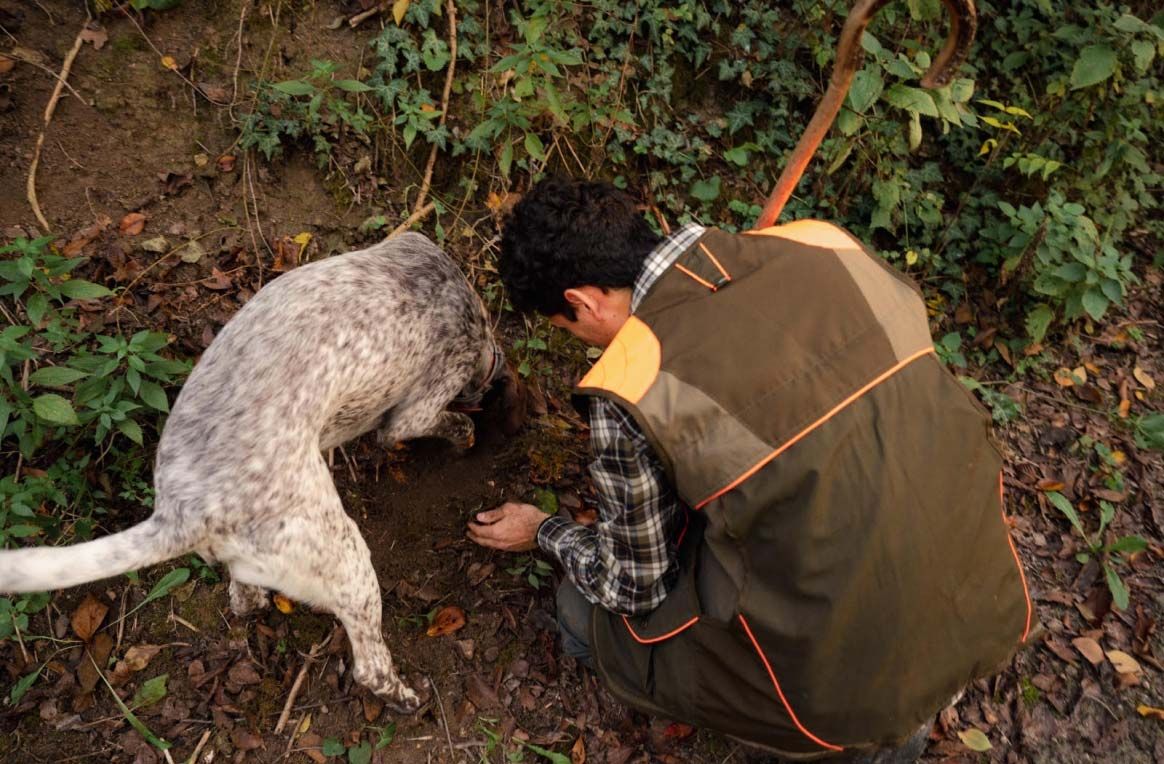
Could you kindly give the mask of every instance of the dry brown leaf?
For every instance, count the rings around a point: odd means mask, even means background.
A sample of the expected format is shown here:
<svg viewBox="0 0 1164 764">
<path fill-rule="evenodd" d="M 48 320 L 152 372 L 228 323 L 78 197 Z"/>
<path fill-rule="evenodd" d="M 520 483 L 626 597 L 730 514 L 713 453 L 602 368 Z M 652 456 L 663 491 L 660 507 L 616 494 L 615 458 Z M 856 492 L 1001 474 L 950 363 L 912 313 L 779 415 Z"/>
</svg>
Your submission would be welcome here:
<svg viewBox="0 0 1164 764">
<path fill-rule="evenodd" d="M 1036 486 L 1039 490 L 1047 492 L 1058 492 L 1064 490 L 1065 485 L 1062 481 L 1051 478 L 1041 478 L 1036 484 Z"/>
<path fill-rule="evenodd" d="M 1072 640 L 1072 644 L 1088 661 L 1094 665 L 1098 665 L 1104 661 L 1104 652 L 1098 643 L 1093 639 L 1089 637 L 1079 637 Z"/>
<path fill-rule="evenodd" d="M 675 740 L 682 740 L 690 736 L 694 732 L 694 728 L 690 725 L 678 722 L 673 722 L 667 726 L 664 732 L 664 737 Z"/>
<path fill-rule="evenodd" d="M 16 60 L 7 56 L 0 55 L 0 74 L 4 74 L 10 71 L 15 67 Z"/>
<path fill-rule="evenodd" d="M 289 599 L 281 594 L 277 593 L 272 597 L 276 608 L 283 614 L 291 614 L 294 610 L 294 603 Z"/>
<path fill-rule="evenodd" d="M 466 617 L 464 611 L 459 607 L 450 605 L 443 608 L 437 613 L 426 633 L 430 638 L 455 633 L 466 625 Z"/>
<path fill-rule="evenodd" d="M 1138 366 L 1133 369 L 1133 375 L 1138 382 L 1146 389 L 1150 391 L 1155 389 L 1156 384 L 1153 378 L 1145 371 Z"/>
<path fill-rule="evenodd" d="M 175 71 L 178 69 L 178 65 L 175 59 L 172 56 L 166 55 L 161 57 L 160 63 L 163 68 Z"/>
<path fill-rule="evenodd" d="M 87 27 L 81 32 L 79 36 L 84 42 L 88 42 L 92 44 L 95 50 L 99 50 L 105 45 L 108 40 L 108 34 L 103 28 L 99 27 L 95 28 Z"/>
<path fill-rule="evenodd" d="M 1137 711 L 1142 717 L 1153 718 L 1164 721 L 1164 709 L 1149 706 L 1141 704 L 1137 706 Z"/>
<path fill-rule="evenodd" d="M 156 645 L 138 645 L 129 648 L 123 660 L 127 668 L 135 672 L 143 670 L 149 663 L 160 651 L 163 647 Z"/>
<path fill-rule="evenodd" d="M 1142 672 L 1141 666 L 1133 657 L 1122 651 L 1118 650 L 1112 650 L 1106 652 L 1107 657 L 1115 669 L 1120 674 L 1138 674 Z"/>
<path fill-rule="evenodd" d="M 88 642 L 100 626 L 108 611 L 108 607 L 91 594 L 88 594 L 73 613 L 71 617 L 71 624 L 75 635 L 83 641 Z"/>
<path fill-rule="evenodd" d="M 1129 399 L 1124 398 L 1120 402 L 1118 410 L 1119 417 L 1125 419 L 1129 416 L 1131 403 Z"/>
<path fill-rule="evenodd" d="M 235 166 L 236 158 L 234 155 L 223 155 L 218 158 L 216 163 L 219 171 L 225 173 L 233 172 Z"/>
<path fill-rule="evenodd" d="M 586 758 L 585 748 L 583 739 L 580 735 L 573 745 L 570 751 L 570 758 L 571 764 L 585 764 Z"/>
<path fill-rule="evenodd" d="M 121 234 L 129 236 L 137 236 L 143 231 L 146 220 L 146 216 L 138 212 L 130 212 L 121 221 L 119 227 Z"/>
<path fill-rule="evenodd" d="M 1053 376 L 1056 383 L 1062 387 L 1071 387 L 1075 385 L 1075 380 L 1073 379 L 1071 370 L 1064 367 L 1061 367 L 1055 371 Z"/>
</svg>

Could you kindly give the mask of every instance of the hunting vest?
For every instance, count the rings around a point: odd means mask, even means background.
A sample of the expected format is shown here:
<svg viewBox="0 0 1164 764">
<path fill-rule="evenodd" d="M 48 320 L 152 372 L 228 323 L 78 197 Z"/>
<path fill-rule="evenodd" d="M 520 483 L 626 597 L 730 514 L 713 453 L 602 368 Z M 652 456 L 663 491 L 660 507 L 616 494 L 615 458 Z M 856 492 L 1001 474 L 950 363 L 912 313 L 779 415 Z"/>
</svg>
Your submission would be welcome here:
<svg viewBox="0 0 1164 764">
<path fill-rule="evenodd" d="M 679 580 L 660 606 L 649 614 L 628 618 L 595 607 L 590 640 L 600 674 L 618 698 L 648 712 L 706 727 L 802 760 L 903 741 L 969 682 L 992 673 L 1030 633 L 1032 612 L 1022 568 L 1008 532 L 1001 495 L 1001 462 L 984 409 L 935 357 L 924 304 L 915 286 L 841 229 L 819 221 L 802 221 L 739 236 L 710 228 L 660 277 L 575 392 L 612 399 L 632 414 L 651 442 L 688 512 L 688 526 L 679 542 Z"/>
</svg>

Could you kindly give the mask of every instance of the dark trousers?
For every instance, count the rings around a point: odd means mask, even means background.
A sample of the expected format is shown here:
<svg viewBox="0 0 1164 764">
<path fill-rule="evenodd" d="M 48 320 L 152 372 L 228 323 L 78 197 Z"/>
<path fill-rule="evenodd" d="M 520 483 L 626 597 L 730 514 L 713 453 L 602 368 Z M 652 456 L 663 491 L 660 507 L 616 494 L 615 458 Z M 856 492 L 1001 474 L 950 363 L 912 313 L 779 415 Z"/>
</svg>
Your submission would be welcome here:
<svg viewBox="0 0 1164 764">
<path fill-rule="evenodd" d="M 563 653 L 571 657 L 592 670 L 594 665 L 589 642 L 589 626 L 594 605 L 587 601 L 573 584 L 564 578 L 557 590 L 557 618 Z M 822 760 L 831 764 L 912 764 L 924 753 L 929 732 L 933 725 L 932 721 L 919 728 L 902 746 L 841 755 Z"/>
</svg>

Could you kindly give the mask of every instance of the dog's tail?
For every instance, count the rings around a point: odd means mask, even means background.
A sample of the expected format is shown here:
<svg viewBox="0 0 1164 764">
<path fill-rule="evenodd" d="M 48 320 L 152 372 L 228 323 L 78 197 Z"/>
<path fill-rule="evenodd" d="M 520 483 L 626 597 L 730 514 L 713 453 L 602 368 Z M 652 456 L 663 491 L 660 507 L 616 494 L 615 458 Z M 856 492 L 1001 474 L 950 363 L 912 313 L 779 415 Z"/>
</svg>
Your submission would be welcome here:
<svg viewBox="0 0 1164 764">
<path fill-rule="evenodd" d="M 92 541 L 65 547 L 46 547 L 12 550 L 0 550 L 0 593 L 34 592 L 60 589 L 118 575 L 167 560 L 192 548 L 154 516 L 122 532 Z"/>
</svg>

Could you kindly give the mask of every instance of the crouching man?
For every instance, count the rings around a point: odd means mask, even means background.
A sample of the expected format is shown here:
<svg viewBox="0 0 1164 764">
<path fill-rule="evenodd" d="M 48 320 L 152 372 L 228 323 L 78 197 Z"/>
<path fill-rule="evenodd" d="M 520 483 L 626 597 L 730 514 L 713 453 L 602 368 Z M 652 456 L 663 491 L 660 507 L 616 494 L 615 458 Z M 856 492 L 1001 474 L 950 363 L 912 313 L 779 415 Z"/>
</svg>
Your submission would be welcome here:
<svg viewBox="0 0 1164 764">
<path fill-rule="evenodd" d="M 627 196 L 607 184 L 547 178 L 518 203 L 503 233 L 500 273 L 515 307 L 538 312 L 604 353 L 575 390 L 591 421 L 591 474 L 599 495 L 598 523 L 588 528 L 514 502 L 479 514 L 468 535 L 483 546 L 512 551 L 539 547 L 562 563 L 568 577 L 557 593 L 563 650 L 594 668 L 619 699 L 642 710 L 715 730 L 794 760 L 911 761 L 921 752 L 934 715 L 969 682 L 997 670 L 1030 631 L 1032 612 L 1018 555 L 1009 538 L 1001 498 L 1001 459 L 990 437 L 988 415 L 935 357 L 924 305 L 915 286 L 837 226 L 804 220 L 740 236 L 690 223 L 660 242 Z"/>
</svg>

